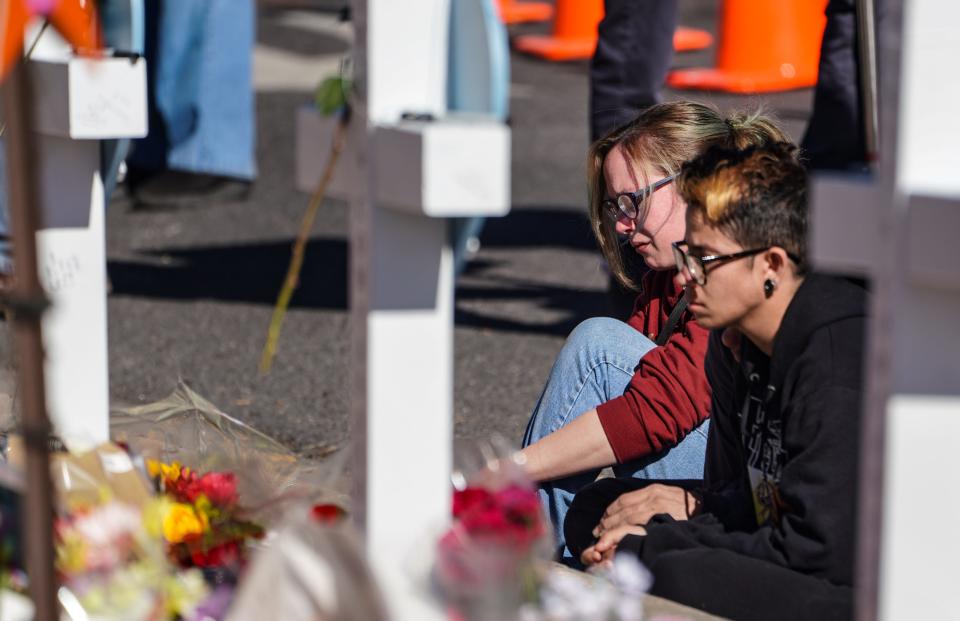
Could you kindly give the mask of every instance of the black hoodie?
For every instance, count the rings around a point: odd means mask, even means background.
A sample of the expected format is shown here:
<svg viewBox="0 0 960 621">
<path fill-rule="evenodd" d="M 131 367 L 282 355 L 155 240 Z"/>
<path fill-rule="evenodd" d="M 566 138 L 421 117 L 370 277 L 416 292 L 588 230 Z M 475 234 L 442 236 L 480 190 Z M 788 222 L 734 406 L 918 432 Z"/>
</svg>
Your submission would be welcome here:
<svg viewBox="0 0 960 621">
<path fill-rule="evenodd" d="M 675 522 L 668 516 L 657 516 L 648 524 L 646 537 L 625 537 L 618 549 L 635 551 L 649 566 L 660 553 L 680 548 L 703 547 L 726 549 L 823 579 L 838 585 L 853 585 L 859 435 L 867 296 L 864 289 L 846 280 L 814 274 L 806 278 L 788 307 L 774 342 L 773 354 L 769 359 L 745 339 L 739 367 L 713 334 L 707 361 L 707 373 L 713 392 L 712 420 L 706 458 L 702 513 L 689 521 Z"/>
</svg>

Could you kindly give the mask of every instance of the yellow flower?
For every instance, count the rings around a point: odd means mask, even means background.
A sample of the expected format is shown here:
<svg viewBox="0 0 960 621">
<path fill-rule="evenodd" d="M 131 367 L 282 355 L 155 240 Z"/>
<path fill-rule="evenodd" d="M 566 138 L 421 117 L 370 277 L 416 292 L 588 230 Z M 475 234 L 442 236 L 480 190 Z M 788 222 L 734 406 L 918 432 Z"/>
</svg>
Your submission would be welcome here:
<svg viewBox="0 0 960 621">
<path fill-rule="evenodd" d="M 88 550 L 86 544 L 72 528 L 62 534 L 56 549 L 57 563 L 58 569 L 67 574 L 74 574 L 82 572 L 86 567 L 87 554 Z"/>
<path fill-rule="evenodd" d="M 148 459 L 146 461 L 146 465 L 149 477 L 152 479 L 158 477 L 161 472 L 161 464 L 158 460 Z"/>
<path fill-rule="evenodd" d="M 176 461 L 166 464 L 157 460 L 147 459 L 146 464 L 148 473 L 151 478 L 156 478 L 161 475 L 164 481 L 176 482 L 183 476 L 189 476 L 190 468 L 184 468 L 180 463 Z"/>
<path fill-rule="evenodd" d="M 161 464 L 160 468 L 163 475 L 164 479 L 174 482 L 180 479 L 182 467 L 179 462 L 174 461 L 170 464 Z"/>
<path fill-rule="evenodd" d="M 164 537 L 168 542 L 176 544 L 193 535 L 202 535 L 210 525 L 207 519 L 202 513 L 198 514 L 191 505 L 180 503 L 172 503 L 167 510 L 163 520 L 163 531 Z"/>
</svg>

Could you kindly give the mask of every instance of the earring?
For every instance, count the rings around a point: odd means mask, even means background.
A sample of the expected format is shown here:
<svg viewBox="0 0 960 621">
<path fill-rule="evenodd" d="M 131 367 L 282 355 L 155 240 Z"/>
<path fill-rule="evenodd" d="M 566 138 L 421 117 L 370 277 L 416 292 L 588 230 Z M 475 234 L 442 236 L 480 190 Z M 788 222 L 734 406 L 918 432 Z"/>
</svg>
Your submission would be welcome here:
<svg viewBox="0 0 960 621">
<path fill-rule="evenodd" d="M 766 279 L 763 284 L 763 288 L 765 295 L 767 298 L 771 297 L 774 291 L 776 286 L 776 282 L 771 279 Z"/>
</svg>

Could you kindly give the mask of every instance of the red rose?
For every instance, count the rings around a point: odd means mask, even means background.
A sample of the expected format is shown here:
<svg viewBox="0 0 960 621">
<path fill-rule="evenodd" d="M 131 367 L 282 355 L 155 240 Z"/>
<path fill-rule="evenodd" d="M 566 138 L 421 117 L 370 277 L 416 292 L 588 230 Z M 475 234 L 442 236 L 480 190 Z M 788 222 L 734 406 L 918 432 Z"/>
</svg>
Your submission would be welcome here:
<svg viewBox="0 0 960 621">
<path fill-rule="evenodd" d="M 186 487 L 185 492 L 187 499 L 191 502 L 195 502 L 202 493 L 214 505 L 221 508 L 231 506 L 238 501 L 236 478 L 234 473 L 210 472 L 194 480 Z"/>
<path fill-rule="evenodd" d="M 489 507 L 493 501 L 493 496 L 486 488 L 468 487 L 463 490 L 458 490 L 454 492 L 453 501 L 453 517 L 458 518 L 465 514 L 476 510 L 482 507 Z"/>
<path fill-rule="evenodd" d="M 312 507 L 311 511 L 311 515 L 314 520 L 322 524 L 332 524 L 337 522 L 347 514 L 340 506 L 332 504 L 317 504 Z"/>
<path fill-rule="evenodd" d="M 472 537 L 478 537 L 511 545 L 526 546 L 543 533 L 543 525 L 540 516 L 539 501 L 535 490 L 516 485 L 512 485 L 492 493 L 484 488 L 469 487 L 454 494 L 453 503 L 454 518 L 459 522 L 465 533 Z"/>
<path fill-rule="evenodd" d="M 232 565 L 236 563 L 240 560 L 240 548 L 237 542 L 229 542 L 211 548 L 205 552 L 198 550 L 191 551 L 191 559 L 195 567 L 220 567 Z"/>
</svg>

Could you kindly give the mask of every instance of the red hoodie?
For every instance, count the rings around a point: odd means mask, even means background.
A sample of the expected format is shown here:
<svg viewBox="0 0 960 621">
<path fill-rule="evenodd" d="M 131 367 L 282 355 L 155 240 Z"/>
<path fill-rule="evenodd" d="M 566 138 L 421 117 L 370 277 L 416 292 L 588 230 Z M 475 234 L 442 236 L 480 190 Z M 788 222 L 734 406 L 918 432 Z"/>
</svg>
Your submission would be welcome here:
<svg viewBox="0 0 960 621">
<path fill-rule="evenodd" d="M 602 427 L 619 463 L 658 453 L 675 445 L 709 417 L 710 391 L 705 375 L 704 364 L 709 332 L 697 325 L 690 311 L 685 311 L 666 344 L 649 351 L 639 362 L 623 395 L 600 405 L 597 409 Z M 633 314 L 627 323 L 654 341 L 683 291 L 674 282 L 675 270 L 649 272 L 644 276 L 642 292 L 636 301 Z"/>
</svg>

